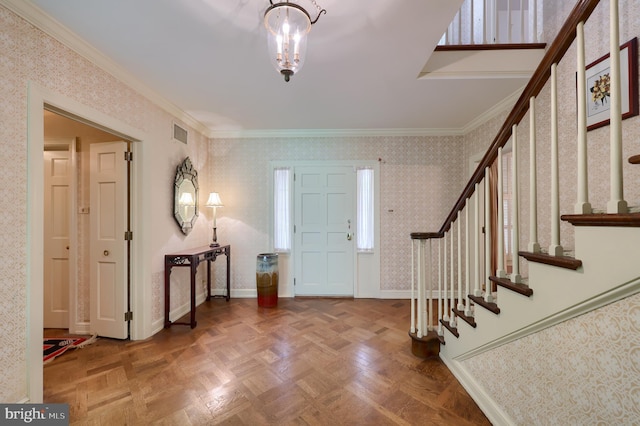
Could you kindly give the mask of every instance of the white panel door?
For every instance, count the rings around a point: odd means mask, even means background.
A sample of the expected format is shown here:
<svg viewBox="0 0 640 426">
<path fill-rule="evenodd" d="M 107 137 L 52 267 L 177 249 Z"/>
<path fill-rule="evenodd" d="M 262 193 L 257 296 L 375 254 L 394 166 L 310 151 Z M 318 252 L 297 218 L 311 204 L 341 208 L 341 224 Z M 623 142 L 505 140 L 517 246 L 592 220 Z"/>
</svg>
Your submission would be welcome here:
<svg viewBox="0 0 640 426">
<path fill-rule="evenodd" d="M 90 309 L 91 331 L 101 336 L 124 339 L 128 337 L 128 327 L 124 317 L 127 306 L 127 246 L 125 236 L 127 221 L 127 169 L 124 153 L 127 148 L 126 142 L 90 144 L 90 272 L 91 276 L 90 297 Z"/>
<path fill-rule="evenodd" d="M 295 272 L 295 294 L 313 296 L 354 296 L 354 263 L 355 239 L 353 238 L 355 202 L 354 198 L 355 184 L 355 172 L 352 166 L 308 166 L 295 168 L 295 227 L 294 244 Z"/>
<path fill-rule="evenodd" d="M 43 268 L 44 328 L 69 328 L 69 290 L 70 278 L 69 259 L 70 237 L 70 219 L 71 175 L 72 171 L 70 151 L 44 151 L 44 263 Z"/>
</svg>

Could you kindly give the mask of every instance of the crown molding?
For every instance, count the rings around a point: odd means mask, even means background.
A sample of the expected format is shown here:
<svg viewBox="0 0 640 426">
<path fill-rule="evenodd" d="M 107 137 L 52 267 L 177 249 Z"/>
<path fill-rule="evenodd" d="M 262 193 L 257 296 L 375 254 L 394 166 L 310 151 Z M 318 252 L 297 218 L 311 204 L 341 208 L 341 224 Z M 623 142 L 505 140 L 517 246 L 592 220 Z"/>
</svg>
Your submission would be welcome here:
<svg viewBox="0 0 640 426">
<path fill-rule="evenodd" d="M 341 137 L 345 138 L 350 137 L 413 137 L 436 136 L 462 136 L 463 132 L 459 129 L 447 128 L 440 129 L 436 128 L 421 128 L 415 129 L 402 128 L 398 129 L 286 129 L 244 130 L 213 130 L 209 133 L 209 137 L 213 139 L 256 138 L 334 138 Z"/>
<path fill-rule="evenodd" d="M 141 94 L 153 103 L 195 130 L 205 135 L 209 133 L 210 129 L 165 98 L 136 78 L 110 58 L 88 43 L 66 27 L 29 1 L 23 0 L 0 0 L 0 4 L 37 28 L 63 44 L 81 56 Z"/>
</svg>

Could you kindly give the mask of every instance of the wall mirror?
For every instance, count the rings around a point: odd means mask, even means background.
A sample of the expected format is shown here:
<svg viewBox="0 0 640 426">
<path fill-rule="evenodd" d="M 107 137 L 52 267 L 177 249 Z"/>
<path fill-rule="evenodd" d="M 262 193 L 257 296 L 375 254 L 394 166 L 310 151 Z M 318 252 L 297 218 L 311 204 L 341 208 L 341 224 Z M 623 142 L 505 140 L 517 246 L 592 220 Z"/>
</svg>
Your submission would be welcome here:
<svg viewBox="0 0 640 426">
<path fill-rule="evenodd" d="M 194 168 L 188 156 L 177 168 L 174 184 L 174 217 L 182 232 L 187 236 L 193 227 L 198 216 L 198 185 L 197 172 Z"/>
</svg>

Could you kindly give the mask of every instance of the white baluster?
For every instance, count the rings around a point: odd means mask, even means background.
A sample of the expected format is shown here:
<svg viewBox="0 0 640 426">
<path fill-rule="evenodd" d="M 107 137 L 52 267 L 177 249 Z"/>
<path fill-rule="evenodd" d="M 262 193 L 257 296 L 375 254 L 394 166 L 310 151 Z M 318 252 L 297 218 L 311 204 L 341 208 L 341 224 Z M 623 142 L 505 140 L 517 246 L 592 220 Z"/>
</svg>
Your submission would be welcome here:
<svg viewBox="0 0 640 426">
<path fill-rule="evenodd" d="M 503 184 L 504 180 L 503 171 L 503 166 L 502 147 L 498 148 L 497 161 L 497 234 L 497 267 L 496 276 L 502 278 L 506 278 L 505 263 L 504 238 L 504 205 L 503 196 L 504 188 Z"/>
<path fill-rule="evenodd" d="M 422 279 L 423 275 L 422 267 L 423 269 L 422 260 L 422 245 L 421 240 L 418 240 L 418 252 L 417 273 L 418 277 L 417 298 L 417 337 L 421 338 L 426 334 L 423 332 L 422 309 L 422 305 L 424 296 L 423 293 L 423 286 Z"/>
<path fill-rule="evenodd" d="M 471 197 L 467 201 L 467 205 L 465 211 L 465 257 L 466 261 L 465 278 L 466 284 L 464 296 L 466 300 L 465 305 L 465 316 L 472 316 L 472 312 L 470 306 L 470 301 L 469 297 L 470 292 L 471 272 L 470 244 L 470 223 Z"/>
<path fill-rule="evenodd" d="M 415 304 L 416 300 L 414 296 L 414 288 L 416 287 L 415 270 L 415 260 L 414 262 L 415 254 L 415 241 L 413 238 L 411 241 L 411 315 L 410 332 L 415 334 L 416 330 L 415 323 L 416 325 L 415 310 Z"/>
<path fill-rule="evenodd" d="M 432 245 L 432 238 L 427 241 L 429 245 L 428 249 L 428 253 L 426 269 L 429 273 L 428 274 L 428 283 L 429 283 L 427 295 L 427 305 L 426 309 L 427 327 L 427 332 L 433 330 L 433 322 L 432 287 L 432 259 L 433 254 Z"/>
<path fill-rule="evenodd" d="M 481 275 L 480 252 L 481 245 L 480 244 L 481 225 L 480 196 L 480 187 L 477 182 L 475 185 L 475 195 L 476 193 L 475 202 L 475 232 L 474 230 L 475 238 L 475 248 L 474 257 L 475 273 L 474 292 L 474 296 L 479 297 L 482 295 L 481 284 Z"/>
<path fill-rule="evenodd" d="M 462 7 L 458 12 L 457 16 L 458 26 L 458 38 L 457 43 L 458 45 L 462 44 Z"/>
<path fill-rule="evenodd" d="M 507 39 L 508 43 L 512 43 L 512 18 L 511 1 L 507 1 Z"/>
<path fill-rule="evenodd" d="M 521 43 L 525 43 L 526 42 L 525 37 L 525 29 L 524 8 L 524 0 L 520 0 L 520 38 L 519 42 Z"/>
<path fill-rule="evenodd" d="M 559 172 L 558 149 L 558 123 L 557 100 L 557 64 L 551 64 L 551 132 L 551 244 L 549 247 L 549 254 L 553 256 L 563 256 L 563 249 L 560 243 L 560 223 L 559 200 Z"/>
<path fill-rule="evenodd" d="M 492 4 L 493 10 L 492 8 L 493 18 L 493 23 L 492 27 L 493 31 L 492 36 L 492 43 L 494 44 L 498 43 L 499 32 L 498 29 L 499 28 L 498 21 L 498 17 L 497 0 L 493 0 Z"/>
<path fill-rule="evenodd" d="M 518 253 L 519 249 L 519 191 L 518 168 L 517 124 L 512 126 L 512 243 L 512 272 L 510 280 L 515 283 L 521 283 L 522 279 L 519 268 L 519 257 Z"/>
<path fill-rule="evenodd" d="M 443 282 L 444 294 L 444 303 L 443 307 L 444 309 L 444 313 L 442 318 L 444 322 L 449 322 L 450 318 L 449 317 L 449 305 L 448 290 L 449 286 L 448 277 L 448 267 L 447 244 L 447 235 L 446 231 L 443 238 L 444 242 L 444 259 L 443 264 L 444 278 Z"/>
<path fill-rule="evenodd" d="M 587 148 L 587 119 L 586 82 L 585 59 L 584 30 L 584 23 L 580 22 L 576 28 L 577 40 L 577 123 L 577 201 L 574 208 L 575 214 L 587 214 L 593 212 L 588 199 Z"/>
<path fill-rule="evenodd" d="M 482 24 L 483 28 L 482 29 L 483 39 L 482 43 L 487 45 L 487 30 L 488 32 L 487 25 L 488 16 L 487 9 L 487 0 L 483 1 L 483 15 Z"/>
<path fill-rule="evenodd" d="M 443 331 L 442 324 L 440 321 L 443 317 L 443 288 L 442 265 L 442 239 L 439 239 L 438 242 L 438 317 L 438 330 L 437 332 L 439 336 L 443 336 Z"/>
<path fill-rule="evenodd" d="M 491 291 L 491 283 L 488 277 L 492 275 L 491 266 L 491 221 L 490 208 L 491 204 L 490 191 L 489 167 L 486 167 L 485 172 L 485 216 L 484 220 L 485 226 L 485 272 L 484 276 L 485 282 L 485 296 L 484 298 L 487 303 L 493 303 L 493 297 Z"/>
<path fill-rule="evenodd" d="M 420 301 L 422 304 L 421 319 L 420 328 L 422 331 L 422 335 L 426 336 L 429 331 L 427 328 L 427 290 L 426 263 L 425 259 L 427 258 L 426 249 L 426 240 L 420 240 L 420 247 L 422 247 L 422 256 L 420 259 L 420 264 L 422 267 L 422 300 Z"/>
<path fill-rule="evenodd" d="M 540 252 L 540 246 L 538 240 L 537 207 L 537 182 L 536 137 L 536 127 L 535 104 L 535 97 L 530 97 L 530 104 L 529 113 L 530 123 L 529 128 L 530 132 L 530 136 L 529 140 L 530 144 L 530 170 L 529 177 L 530 199 L 530 234 L 529 251 L 535 253 Z"/>
<path fill-rule="evenodd" d="M 471 0 L 470 3 L 470 44 L 475 44 L 475 4 L 474 0 Z"/>
<path fill-rule="evenodd" d="M 462 246 L 461 221 L 459 216 L 457 223 L 458 251 L 457 255 L 458 277 L 458 288 L 457 309 L 460 311 L 464 311 L 463 297 L 462 284 L 463 279 L 462 276 Z"/>
<path fill-rule="evenodd" d="M 455 294 L 454 255 L 454 227 L 452 222 L 450 232 L 450 275 L 451 273 L 450 282 L 450 320 L 449 322 L 452 327 L 456 327 L 456 317 L 453 311 L 455 304 Z"/>
<path fill-rule="evenodd" d="M 611 93 L 610 98 L 610 197 L 607 207 L 607 213 L 628 213 L 628 207 L 623 195 L 622 155 L 621 94 L 621 85 L 619 35 L 619 27 L 618 4 L 618 0 L 610 0 L 610 69 L 611 73 L 610 84 Z"/>
<path fill-rule="evenodd" d="M 531 29 L 532 37 L 531 41 L 534 43 L 538 41 L 537 34 L 537 1 L 535 0 L 530 0 L 530 8 L 529 6 L 530 15 Z"/>
</svg>

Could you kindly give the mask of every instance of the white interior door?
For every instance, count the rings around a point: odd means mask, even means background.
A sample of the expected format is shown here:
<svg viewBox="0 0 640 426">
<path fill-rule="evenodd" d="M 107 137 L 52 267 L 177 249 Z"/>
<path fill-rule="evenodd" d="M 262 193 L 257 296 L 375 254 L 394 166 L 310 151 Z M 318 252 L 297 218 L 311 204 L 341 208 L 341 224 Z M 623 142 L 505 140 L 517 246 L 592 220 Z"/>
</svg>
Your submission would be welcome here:
<svg viewBox="0 0 640 426">
<path fill-rule="evenodd" d="M 354 231 L 355 189 L 355 172 L 352 166 L 306 166 L 295 169 L 295 222 L 294 247 L 295 269 L 295 294 L 314 296 L 354 296 L 354 265 L 355 239 L 351 237 Z"/>
<path fill-rule="evenodd" d="M 124 339 L 128 337 L 128 327 L 124 317 L 127 307 L 127 246 L 125 236 L 128 209 L 126 196 L 127 186 L 127 168 L 124 154 L 127 149 L 126 142 L 111 142 L 90 145 L 90 272 L 91 276 L 90 297 L 90 309 L 91 331 L 101 336 Z"/>
<path fill-rule="evenodd" d="M 66 150 L 44 150 L 44 244 L 43 287 L 44 309 L 43 324 L 45 328 L 69 328 L 70 255 L 70 233 L 71 177 L 72 169 L 70 151 Z"/>
</svg>

